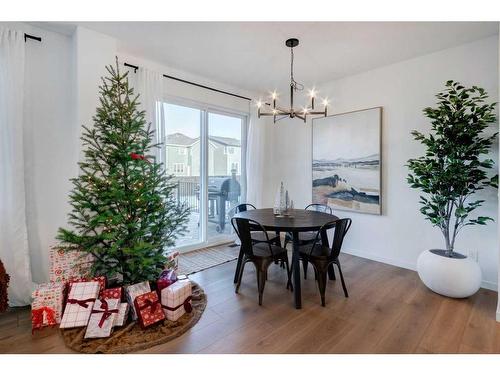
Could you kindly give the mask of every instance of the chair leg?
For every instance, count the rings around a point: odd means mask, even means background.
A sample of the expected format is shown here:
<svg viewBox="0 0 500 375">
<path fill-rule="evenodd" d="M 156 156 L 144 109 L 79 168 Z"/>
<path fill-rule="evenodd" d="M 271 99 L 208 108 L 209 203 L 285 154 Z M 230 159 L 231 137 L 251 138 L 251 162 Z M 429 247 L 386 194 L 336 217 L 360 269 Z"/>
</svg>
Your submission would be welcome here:
<svg viewBox="0 0 500 375">
<path fill-rule="evenodd" d="M 328 267 L 328 275 L 330 280 L 336 280 L 336 278 L 333 264 L 330 264 Z"/>
<path fill-rule="evenodd" d="M 266 280 L 267 278 L 267 269 L 264 271 L 260 269 L 257 268 L 257 281 L 258 285 L 259 301 L 259 305 L 262 305 L 263 294 Z"/>
<path fill-rule="evenodd" d="M 241 266 L 240 267 L 238 278 L 237 284 L 235 289 L 235 293 L 238 293 L 240 287 L 243 274 L 244 269 L 246 262 L 242 262 Z"/>
<path fill-rule="evenodd" d="M 303 269 L 304 275 L 304 279 L 307 279 L 308 262 L 306 259 L 302 259 Z"/>
<path fill-rule="evenodd" d="M 317 270 L 317 279 L 319 291 L 320 291 L 321 301 L 322 306 L 325 306 L 325 295 L 327 280 L 327 270 L 325 269 L 326 270 L 320 269 L 322 270 Z"/>
<path fill-rule="evenodd" d="M 293 290 L 293 286 L 291 282 L 291 270 L 290 265 L 288 260 L 288 256 L 287 255 L 284 261 L 284 262 L 286 266 L 287 278 L 287 289 L 291 288 L 290 289 L 292 292 Z"/>
<path fill-rule="evenodd" d="M 236 284 L 238 281 L 239 273 L 242 265 L 243 255 L 244 255 L 240 245 L 240 249 L 237 261 L 233 284 L 234 283 Z"/>
<path fill-rule="evenodd" d="M 345 297 L 348 298 L 348 294 L 344 279 L 341 268 L 340 261 L 337 259 L 336 263 L 338 267 L 341 280 L 342 286 L 344 293 Z"/>
</svg>

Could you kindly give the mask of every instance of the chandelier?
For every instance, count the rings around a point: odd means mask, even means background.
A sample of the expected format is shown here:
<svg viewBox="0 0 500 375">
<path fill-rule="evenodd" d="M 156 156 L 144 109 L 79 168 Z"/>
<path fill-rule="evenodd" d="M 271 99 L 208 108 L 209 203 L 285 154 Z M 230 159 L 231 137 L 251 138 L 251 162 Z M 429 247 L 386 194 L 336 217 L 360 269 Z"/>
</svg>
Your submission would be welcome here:
<svg viewBox="0 0 500 375">
<path fill-rule="evenodd" d="M 324 110 L 320 111 L 315 110 L 315 101 L 317 93 L 314 89 L 309 90 L 310 106 L 306 106 L 299 109 L 294 109 L 294 92 L 301 91 L 305 88 L 303 85 L 295 81 L 293 72 L 294 68 L 294 53 L 293 48 L 299 46 L 299 40 L 295 38 L 286 40 L 285 45 L 290 48 L 291 55 L 290 76 L 290 108 L 285 108 L 281 107 L 276 104 L 278 94 L 274 91 L 270 96 L 272 103 L 263 103 L 260 99 L 257 103 L 258 111 L 258 117 L 265 116 L 273 116 L 274 123 L 285 118 L 298 118 L 306 122 L 308 116 L 327 116 L 328 99 L 322 99 L 323 109 Z M 270 108 L 270 112 L 262 111 L 263 105 L 266 108 Z"/>
</svg>

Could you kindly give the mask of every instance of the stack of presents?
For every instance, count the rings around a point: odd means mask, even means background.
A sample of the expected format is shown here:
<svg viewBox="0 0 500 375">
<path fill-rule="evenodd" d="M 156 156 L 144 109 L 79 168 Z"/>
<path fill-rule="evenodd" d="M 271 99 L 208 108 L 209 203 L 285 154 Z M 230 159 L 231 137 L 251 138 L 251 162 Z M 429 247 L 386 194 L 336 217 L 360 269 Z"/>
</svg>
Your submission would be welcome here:
<svg viewBox="0 0 500 375">
<path fill-rule="evenodd" d="M 168 253 L 168 267 L 159 275 L 155 284 L 155 290 L 151 289 L 150 282 L 146 281 L 132 285 L 108 288 L 106 276 L 88 277 L 93 257 L 75 251 L 67 252 L 51 248 L 50 257 L 50 282 L 38 285 L 32 295 L 32 331 L 57 324 L 62 329 L 86 327 L 85 339 L 109 337 L 115 328 L 123 326 L 131 319 L 138 322 L 141 328 L 145 329 L 164 320 L 177 321 L 183 314 L 192 312 L 191 301 L 192 286 L 186 276 L 176 275 L 179 252 Z"/>
</svg>

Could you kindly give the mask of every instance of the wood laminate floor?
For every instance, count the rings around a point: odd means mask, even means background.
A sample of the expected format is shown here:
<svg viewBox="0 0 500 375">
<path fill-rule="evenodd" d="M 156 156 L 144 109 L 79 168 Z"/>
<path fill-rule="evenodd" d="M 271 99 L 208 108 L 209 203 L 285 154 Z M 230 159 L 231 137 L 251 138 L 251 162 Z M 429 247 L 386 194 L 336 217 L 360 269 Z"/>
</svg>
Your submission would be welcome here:
<svg viewBox="0 0 500 375">
<path fill-rule="evenodd" d="M 264 296 L 263 306 L 258 305 L 255 273 L 251 264 L 247 265 L 239 295 L 235 294 L 232 280 L 236 262 L 230 262 L 190 276 L 205 289 L 208 296 L 207 309 L 198 324 L 190 331 L 171 342 L 148 349 L 143 353 L 500 353 L 500 325 L 494 321 L 497 297 L 495 292 L 482 289 L 473 297 L 459 300 L 442 297 L 424 287 L 415 272 L 345 254 L 341 258 L 350 298 L 344 298 L 339 281 L 328 281 L 326 307 L 321 307 L 319 295 L 313 277 L 302 282 L 303 308 L 297 311 L 293 306 L 293 294 L 285 289 L 285 272 L 277 266 L 271 266 Z M 16 309 L 0 316 L 0 353 L 67 353 L 71 351 L 65 347 L 57 329 L 47 329 L 32 336 L 29 309 Z"/>
</svg>

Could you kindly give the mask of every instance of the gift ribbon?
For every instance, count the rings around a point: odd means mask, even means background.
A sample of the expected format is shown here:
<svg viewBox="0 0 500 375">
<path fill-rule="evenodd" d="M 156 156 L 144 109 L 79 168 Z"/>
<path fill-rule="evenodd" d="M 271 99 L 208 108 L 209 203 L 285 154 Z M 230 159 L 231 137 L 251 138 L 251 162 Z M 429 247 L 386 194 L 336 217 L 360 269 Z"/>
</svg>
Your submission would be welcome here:
<svg viewBox="0 0 500 375">
<path fill-rule="evenodd" d="M 46 306 L 33 310 L 32 311 L 32 323 L 33 327 L 32 330 L 32 334 L 36 329 L 40 329 L 43 327 L 43 323 L 44 313 L 46 314 L 47 322 L 47 326 L 56 325 L 55 311 L 51 308 Z"/>
<path fill-rule="evenodd" d="M 169 307 L 165 305 L 160 305 L 165 309 L 170 311 L 174 311 L 178 309 L 183 306 L 186 312 L 189 313 L 192 311 L 192 306 L 191 304 L 192 296 L 190 296 L 186 298 L 186 299 L 183 303 L 175 307 Z"/>
<path fill-rule="evenodd" d="M 84 308 L 86 308 L 88 307 L 88 303 L 93 302 L 95 302 L 95 298 L 90 298 L 83 300 L 73 299 L 69 299 L 68 298 L 67 303 L 73 304 L 77 304 Z"/>
<path fill-rule="evenodd" d="M 103 314 L 98 324 L 98 327 L 101 328 L 106 320 L 107 319 L 114 313 L 118 313 L 120 311 L 117 309 L 109 309 L 108 304 L 106 300 L 100 300 L 101 304 L 101 309 L 104 309 L 102 310 L 94 309 L 90 312 L 93 313 L 103 313 Z"/>
<path fill-rule="evenodd" d="M 154 301 L 149 299 L 147 299 L 144 301 L 144 305 L 140 308 L 141 311 L 148 307 L 150 307 L 151 308 L 150 313 L 153 314 L 156 310 L 157 306 L 159 305 L 159 301 L 158 300 Z"/>
</svg>

